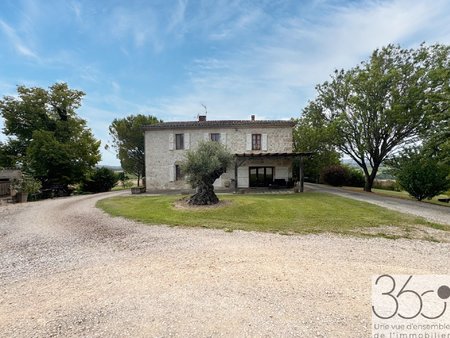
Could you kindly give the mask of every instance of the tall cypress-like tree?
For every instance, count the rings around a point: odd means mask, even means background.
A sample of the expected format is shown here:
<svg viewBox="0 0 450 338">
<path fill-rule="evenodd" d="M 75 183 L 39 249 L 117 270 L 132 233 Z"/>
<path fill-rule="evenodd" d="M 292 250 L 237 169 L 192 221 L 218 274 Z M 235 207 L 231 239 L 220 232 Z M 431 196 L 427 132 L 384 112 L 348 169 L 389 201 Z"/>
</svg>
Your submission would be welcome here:
<svg viewBox="0 0 450 338">
<path fill-rule="evenodd" d="M 144 134 L 142 128 L 145 125 L 155 124 L 162 121 L 153 116 L 139 114 L 137 115 L 132 115 L 119 119 L 114 119 L 109 128 L 109 132 L 113 139 L 113 145 L 117 151 L 117 157 L 120 161 L 122 167 L 125 172 L 133 174 L 137 176 L 139 185 L 140 180 L 145 174 L 145 152 Z"/>
</svg>

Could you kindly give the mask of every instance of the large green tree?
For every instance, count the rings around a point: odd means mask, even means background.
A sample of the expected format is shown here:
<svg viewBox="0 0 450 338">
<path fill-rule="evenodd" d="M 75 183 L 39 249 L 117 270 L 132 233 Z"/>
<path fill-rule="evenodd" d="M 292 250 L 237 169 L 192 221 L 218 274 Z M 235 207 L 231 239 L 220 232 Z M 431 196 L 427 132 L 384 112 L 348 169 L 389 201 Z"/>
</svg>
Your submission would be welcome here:
<svg viewBox="0 0 450 338">
<path fill-rule="evenodd" d="M 334 143 L 341 151 L 349 156 L 363 169 L 366 179 L 365 190 L 370 192 L 380 164 L 389 156 L 406 145 L 419 141 L 430 127 L 439 127 L 443 123 L 437 123 L 437 117 L 443 114 L 448 117 L 448 94 L 445 87 L 450 79 L 448 70 L 450 46 L 441 45 L 426 46 L 422 45 L 416 49 L 403 49 L 393 44 L 373 52 L 369 60 L 347 71 L 335 71 L 331 80 L 317 86 L 318 96 L 312 104 L 320 108 L 330 128 L 336 133 Z"/>
<path fill-rule="evenodd" d="M 67 185 L 80 182 L 100 159 L 100 141 L 96 140 L 84 120 L 77 115 L 76 111 L 81 105 L 81 100 L 85 94 L 81 91 L 70 89 L 66 83 L 56 83 L 47 90 L 42 88 L 21 86 L 17 87 L 17 97 L 7 96 L 0 100 L 0 112 L 5 121 L 3 130 L 8 139 L 2 149 L 10 163 L 21 168 L 40 180 L 44 188 L 54 185 Z"/>
<path fill-rule="evenodd" d="M 14 165 L 14 161 L 12 151 L 9 146 L 8 144 L 3 144 L 5 143 L 0 142 L 0 168 L 4 168 L 13 167 Z"/>
<path fill-rule="evenodd" d="M 182 166 L 182 170 L 187 176 L 192 187 L 198 190 L 189 200 L 189 204 L 198 205 L 209 205 L 218 203 L 219 199 L 215 193 L 213 183 L 217 179 L 224 173 L 233 160 L 233 155 L 229 152 L 225 146 L 218 142 L 210 141 L 201 141 L 196 149 L 187 151 L 185 160 Z"/>
<path fill-rule="evenodd" d="M 334 133 L 327 125 L 325 117 L 322 113 L 322 108 L 312 103 L 303 110 L 302 115 L 298 120 L 293 132 L 294 144 L 294 148 L 296 152 L 314 152 L 312 156 L 307 158 L 304 164 L 304 175 L 311 181 L 318 182 L 321 171 L 325 168 L 332 165 L 336 165 L 340 163 L 340 155 L 336 150 L 333 144 L 334 138 Z"/>
<path fill-rule="evenodd" d="M 439 90 L 432 92 L 430 96 L 430 102 L 436 107 L 435 112 L 431 117 L 431 127 L 425 130 L 423 137 L 424 140 L 422 152 L 425 156 L 434 157 L 441 163 L 450 166 L 450 79 L 450 58 L 448 57 L 442 60 L 442 64 L 434 69 L 430 74 L 430 80 L 434 87 L 438 87 Z"/>
<path fill-rule="evenodd" d="M 163 122 L 155 117 L 150 115 L 145 115 L 140 114 L 136 115 L 132 115 L 119 119 L 114 119 L 109 128 L 110 135 L 112 136 L 113 144 L 117 151 L 117 156 L 120 161 L 122 167 L 125 172 L 136 175 L 138 179 L 138 185 L 139 187 L 140 178 L 145 175 L 145 148 L 144 135 L 142 127 L 145 125 L 149 125 Z"/>
</svg>

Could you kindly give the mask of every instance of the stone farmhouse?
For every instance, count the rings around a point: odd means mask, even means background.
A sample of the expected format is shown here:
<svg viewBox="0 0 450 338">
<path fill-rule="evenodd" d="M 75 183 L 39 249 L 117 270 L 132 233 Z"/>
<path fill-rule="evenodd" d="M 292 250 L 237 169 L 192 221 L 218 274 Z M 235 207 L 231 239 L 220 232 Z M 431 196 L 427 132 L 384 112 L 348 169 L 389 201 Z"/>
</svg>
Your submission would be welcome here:
<svg viewBox="0 0 450 338">
<path fill-rule="evenodd" d="M 144 126 L 145 140 L 146 181 L 147 189 L 186 189 L 190 188 L 181 169 L 181 165 L 187 150 L 196 148 L 199 141 L 206 140 L 221 142 L 236 156 L 233 165 L 214 183 L 215 189 L 229 189 L 261 187 L 285 187 L 292 186 L 292 168 L 293 158 L 300 155 L 293 152 L 293 137 L 292 133 L 295 123 L 291 121 L 279 120 L 256 120 L 253 114 L 250 120 L 215 120 L 207 121 L 205 116 L 199 116 L 198 121 L 168 122 Z"/>
</svg>

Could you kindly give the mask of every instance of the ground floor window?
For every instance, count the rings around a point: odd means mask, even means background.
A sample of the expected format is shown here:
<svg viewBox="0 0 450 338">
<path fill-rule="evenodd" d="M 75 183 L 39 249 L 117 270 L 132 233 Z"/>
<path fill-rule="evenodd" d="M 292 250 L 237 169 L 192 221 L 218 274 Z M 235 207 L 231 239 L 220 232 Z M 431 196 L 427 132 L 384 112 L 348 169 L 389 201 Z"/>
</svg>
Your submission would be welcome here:
<svg viewBox="0 0 450 338">
<path fill-rule="evenodd" d="M 183 176 L 181 168 L 181 166 L 177 164 L 176 166 L 175 164 L 175 177 L 176 181 L 183 180 Z"/>
<path fill-rule="evenodd" d="M 266 187 L 273 182 L 274 171 L 274 167 L 249 167 L 249 186 L 252 187 Z"/>
</svg>

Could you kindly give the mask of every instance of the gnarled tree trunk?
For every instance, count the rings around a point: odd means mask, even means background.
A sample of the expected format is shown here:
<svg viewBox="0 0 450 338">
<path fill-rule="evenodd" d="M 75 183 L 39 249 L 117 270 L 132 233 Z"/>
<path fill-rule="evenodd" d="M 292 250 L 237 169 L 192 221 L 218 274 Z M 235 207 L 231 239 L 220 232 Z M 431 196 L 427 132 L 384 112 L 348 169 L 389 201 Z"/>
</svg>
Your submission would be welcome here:
<svg viewBox="0 0 450 338">
<path fill-rule="evenodd" d="M 195 205 L 211 205 L 216 204 L 220 201 L 214 192 L 214 189 L 213 184 L 209 183 L 204 183 L 197 186 L 197 192 L 189 198 L 188 203 L 188 204 Z"/>
</svg>

